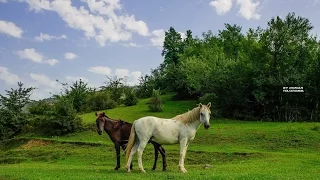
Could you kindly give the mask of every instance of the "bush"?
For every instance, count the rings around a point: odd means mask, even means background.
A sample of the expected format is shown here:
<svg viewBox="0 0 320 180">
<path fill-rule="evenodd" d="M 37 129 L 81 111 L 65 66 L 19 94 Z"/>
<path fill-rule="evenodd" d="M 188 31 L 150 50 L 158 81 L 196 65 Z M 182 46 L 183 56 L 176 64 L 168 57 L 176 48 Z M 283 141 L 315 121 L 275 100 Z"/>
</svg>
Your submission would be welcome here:
<svg viewBox="0 0 320 180">
<path fill-rule="evenodd" d="M 162 110 L 162 101 L 160 96 L 161 94 L 160 95 L 160 90 L 157 90 L 153 89 L 153 91 L 151 99 L 148 104 L 148 107 L 150 111 L 155 112 L 161 112 Z"/>
<path fill-rule="evenodd" d="M 66 97 L 59 97 L 57 102 L 54 103 L 54 106 L 52 111 L 46 111 L 44 116 L 38 116 L 38 121 L 36 124 L 40 129 L 46 133 L 46 135 L 61 135 L 74 132 L 82 127 L 81 122 L 81 118 L 77 117 L 77 112 L 73 106 L 73 101 L 70 99 Z"/>
<path fill-rule="evenodd" d="M 37 102 L 28 107 L 28 112 L 33 115 L 43 115 L 48 111 L 54 110 L 53 109 L 53 103 L 51 103 L 43 101 L 38 101 L 40 102 Z"/>
<path fill-rule="evenodd" d="M 87 110 L 90 111 L 97 111 L 107 109 L 111 109 L 117 107 L 117 103 L 113 100 L 111 99 L 110 94 L 108 91 L 98 91 L 100 92 L 95 92 L 90 94 L 87 99 L 86 102 L 87 106 Z"/>
<path fill-rule="evenodd" d="M 132 106 L 137 104 L 138 102 L 138 97 L 137 99 L 136 95 L 132 89 L 130 89 L 125 93 L 125 97 L 123 102 L 124 104 L 124 105 L 128 106 Z"/>
</svg>

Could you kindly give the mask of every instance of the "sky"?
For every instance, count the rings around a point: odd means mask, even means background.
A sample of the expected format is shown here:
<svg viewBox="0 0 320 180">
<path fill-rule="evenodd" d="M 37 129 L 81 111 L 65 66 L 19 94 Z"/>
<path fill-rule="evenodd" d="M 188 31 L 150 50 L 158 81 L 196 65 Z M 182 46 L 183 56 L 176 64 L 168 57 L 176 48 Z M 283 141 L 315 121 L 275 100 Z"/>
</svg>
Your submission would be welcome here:
<svg viewBox="0 0 320 180">
<path fill-rule="evenodd" d="M 270 19 L 277 16 L 284 17 L 290 12 L 294 12 L 298 15 L 309 19 L 314 27 L 312 34 L 320 34 L 320 20 L 316 17 L 320 17 L 320 0 L 157 0 L 32 0 L 0 0 L 0 94 L 5 94 L 5 90 L 18 87 L 17 82 L 22 81 L 26 87 L 36 87 L 32 94 L 31 98 L 37 100 L 50 97 L 52 93 L 60 93 L 62 86 L 56 80 L 69 84 L 81 78 L 91 87 L 99 87 L 107 80 L 106 76 L 128 77 L 127 82 L 129 86 L 138 83 L 138 79 L 141 75 L 150 74 L 151 69 L 157 68 L 163 61 L 161 53 L 165 33 L 172 25 L 184 38 L 186 30 L 191 30 L 194 35 L 200 36 L 204 32 L 211 30 L 215 35 L 220 30 L 224 29 L 224 23 L 236 24 L 242 27 L 243 33 L 250 28 L 265 27 Z"/>
</svg>

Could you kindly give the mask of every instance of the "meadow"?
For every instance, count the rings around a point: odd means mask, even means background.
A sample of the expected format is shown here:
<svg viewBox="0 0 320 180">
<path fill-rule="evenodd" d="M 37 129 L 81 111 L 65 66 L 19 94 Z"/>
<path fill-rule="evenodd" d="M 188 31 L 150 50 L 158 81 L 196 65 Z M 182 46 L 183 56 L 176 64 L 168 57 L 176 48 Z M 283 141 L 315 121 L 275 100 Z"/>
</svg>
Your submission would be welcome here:
<svg viewBox="0 0 320 180">
<path fill-rule="evenodd" d="M 198 130 L 195 139 L 189 146 L 186 157 L 185 166 L 188 171 L 185 175 L 180 173 L 178 168 L 179 154 L 179 145 L 165 145 L 168 166 L 165 172 L 161 171 L 162 167 L 162 161 L 160 156 L 156 171 L 151 170 L 154 159 L 153 147 L 149 144 L 144 152 L 143 159 L 146 174 L 140 173 L 137 167 L 137 157 L 133 159 L 134 167 L 132 173 L 126 173 L 124 166 L 125 162 L 124 151 L 121 152 L 121 168 L 117 171 L 113 170 L 116 164 L 115 150 L 111 141 L 105 132 L 101 137 L 95 130 L 95 117 L 94 112 L 79 115 L 83 118 L 83 123 L 89 128 L 85 131 L 62 136 L 41 136 L 35 133 L 22 134 L 7 142 L 5 146 L 1 148 L 0 157 L 0 179 L 10 180 L 15 179 L 98 179 L 188 179 L 272 179 L 320 179 L 320 123 L 292 123 L 274 122 L 242 121 L 226 119 L 218 119 L 214 117 L 211 120 L 211 127 L 206 131 L 203 126 Z M 131 122 L 140 117 L 151 115 L 168 118 L 187 111 L 196 106 L 197 101 L 171 101 L 169 96 L 164 96 L 164 103 L 163 112 L 153 113 L 149 112 L 146 104 L 148 99 L 140 100 L 137 105 L 127 107 L 123 106 L 105 111 L 108 116 L 114 119 L 120 119 Z"/>
</svg>

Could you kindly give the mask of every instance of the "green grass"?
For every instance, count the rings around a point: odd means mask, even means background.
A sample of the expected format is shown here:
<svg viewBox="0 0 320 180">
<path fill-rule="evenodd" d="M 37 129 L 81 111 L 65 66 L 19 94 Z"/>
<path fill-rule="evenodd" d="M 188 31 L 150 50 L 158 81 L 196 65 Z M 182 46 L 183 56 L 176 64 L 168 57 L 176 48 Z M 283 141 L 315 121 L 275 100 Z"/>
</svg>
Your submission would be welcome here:
<svg viewBox="0 0 320 180">
<path fill-rule="evenodd" d="M 147 102 L 148 104 L 149 99 L 143 99 L 138 101 L 137 105 L 133 106 L 123 106 L 120 108 L 105 110 L 104 111 L 110 118 L 115 119 L 121 119 L 129 122 L 133 122 L 135 120 L 145 116 L 156 116 L 166 118 L 170 118 L 175 116 L 175 115 L 183 113 L 195 107 L 197 102 L 195 101 L 170 101 L 170 95 L 164 95 L 166 96 L 162 96 L 162 98 L 164 102 L 163 108 L 163 112 L 150 112 L 148 109 Z M 94 112 L 90 113 L 87 113 L 80 116 L 83 118 L 85 124 L 91 123 L 95 122 L 95 116 Z"/>
<path fill-rule="evenodd" d="M 168 166 L 166 172 L 161 172 L 162 161 L 160 156 L 158 162 L 158 167 L 156 171 L 151 170 L 154 158 L 153 147 L 148 145 L 144 152 L 143 163 L 147 173 L 142 175 L 137 169 L 137 158 L 133 159 L 134 169 L 131 173 L 126 173 L 124 167 L 125 160 L 123 150 L 121 154 L 121 167 L 119 171 L 112 170 L 115 166 L 115 152 L 112 142 L 106 134 L 99 136 L 94 129 L 58 137 L 43 137 L 31 133 L 22 135 L 7 143 L 6 147 L 0 151 L 0 179 L 122 179 L 207 179 L 308 179 L 320 179 L 320 140 L 319 123 L 281 123 L 241 121 L 222 119 L 213 119 L 209 130 L 200 127 L 193 142 L 189 146 L 184 164 L 189 173 L 183 174 L 178 171 L 179 151 L 179 145 L 165 145 Z M 195 107 L 196 101 L 170 101 L 169 96 L 165 96 L 164 112 L 152 113 L 147 111 L 146 100 L 140 100 L 138 105 L 130 107 L 121 107 L 105 111 L 107 115 L 115 119 L 120 118 L 130 122 L 147 115 L 155 115 L 161 117 L 172 117 Z M 94 112 L 82 115 L 85 124 L 93 124 L 95 120 Z M 207 163 L 213 167 L 205 168 Z"/>
</svg>

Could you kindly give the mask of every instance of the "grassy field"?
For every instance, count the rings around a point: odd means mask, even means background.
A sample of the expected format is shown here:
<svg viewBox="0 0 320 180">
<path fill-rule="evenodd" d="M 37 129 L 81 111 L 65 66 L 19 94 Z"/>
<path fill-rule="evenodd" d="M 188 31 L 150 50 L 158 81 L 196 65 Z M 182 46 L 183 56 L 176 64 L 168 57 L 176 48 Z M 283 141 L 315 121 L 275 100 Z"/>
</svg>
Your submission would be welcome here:
<svg viewBox="0 0 320 180">
<path fill-rule="evenodd" d="M 120 179 L 238 179 L 314 179 L 320 179 L 320 123 L 277 123 L 241 121 L 221 119 L 212 119 L 210 129 L 206 130 L 202 127 L 198 130 L 195 140 L 189 146 L 186 157 L 185 164 L 188 174 L 183 174 L 178 171 L 179 145 L 165 145 L 168 166 L 166 172 L 161 172 L 162 161 L 159 157 L 157 170 L 152 171 L 153 157 L 153 147 L 149 144 L 144 152 L 143 161 L 147 174 L 142 174 L 137 169 L 137 157 L 134 158 L 134 170 L 130 173 L 126 173 L 124 166 L 125 161 L 124 152 L 121 161 L 121 169 L 117 171 L 113 170 L 116 164 L 113 144 L 106 134 L 99 136 L 94 130 L 76 133 L 59 137 L 45 137 L 34 134 L 24 134 L 9 142 L 0 152 L 0 179 Z M 196 101 L 170 101 L 169 96 L 165 96 L 164 111 L 159 113 L 151 113 L 147 111 L 146 100 L 141 100 L 138 105 L 130 107 L 122 107 L 105 111 L 107 115 L 115 119 L 122 119 L 130 122 L 142 116 L 151 115 L 162 117 L 170 117 L 184 112 L 195 107 Z M 94 112 L 82 115 L 85 124 L 93 124 L 95 120 Z"/>
</svg>

